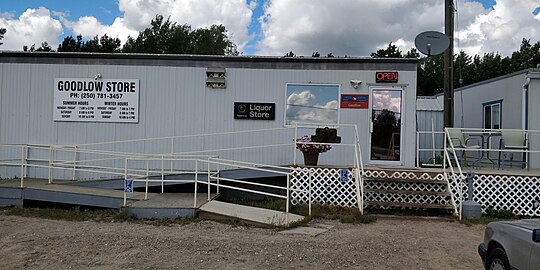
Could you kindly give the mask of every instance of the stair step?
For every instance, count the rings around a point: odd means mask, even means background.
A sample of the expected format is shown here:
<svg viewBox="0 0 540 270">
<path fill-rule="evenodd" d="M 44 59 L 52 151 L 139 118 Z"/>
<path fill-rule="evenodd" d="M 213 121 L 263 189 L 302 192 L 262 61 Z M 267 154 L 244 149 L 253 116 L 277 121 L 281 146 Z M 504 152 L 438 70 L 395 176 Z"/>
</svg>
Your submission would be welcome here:
<svg viewBox="0 0 540 270">
<path fill-rule="evenodd" d="M 368 202 L 364 202 L 369 206 L 382 206 L 393 207 L 414 208 L 421 208 L 440 209 L 454 209 L 453 206 L 444 204 L 424 204 L 412 203 L 390 202 L 370 201 L 366 201 Z"/>
<path fill-rule="evenodd" d="M 410 179 L 394 178 L 390 178 L 368 177 L 364 177 L 364 181 L 378 181 L 395 182 L 399 182 L 418 183 L 423 183 L 438 184 L 442 184 L 446 185 L 447 184 L 445 181 L 426 179 Z"/>
<path fill-rule="evenodd" d="M 367 193 L 380 193 L 401 194 L 415 195 L 436 196 L 449 196 L 451 195 L 447 192 L 424 191 L 408 190 L 398 190 L 378 189 L 365 189 L 366 194 Z"/>
</svg>

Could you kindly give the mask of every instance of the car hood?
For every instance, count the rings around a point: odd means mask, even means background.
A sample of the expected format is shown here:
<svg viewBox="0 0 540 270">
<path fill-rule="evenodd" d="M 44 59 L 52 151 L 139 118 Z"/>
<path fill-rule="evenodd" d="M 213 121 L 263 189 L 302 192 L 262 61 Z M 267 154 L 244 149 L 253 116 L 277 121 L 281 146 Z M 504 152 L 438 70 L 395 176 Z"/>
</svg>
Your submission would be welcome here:
<svg viewBox="0 0 540 270">
<path fill-rule="evenodd" d="M 505 221 L 500 222 L 503 223 L 511 225 L 520 227 L 531 230 L 538 229 L 540 229 L 540 219 L 521 219 L 523 220 Z"/>
</svg>

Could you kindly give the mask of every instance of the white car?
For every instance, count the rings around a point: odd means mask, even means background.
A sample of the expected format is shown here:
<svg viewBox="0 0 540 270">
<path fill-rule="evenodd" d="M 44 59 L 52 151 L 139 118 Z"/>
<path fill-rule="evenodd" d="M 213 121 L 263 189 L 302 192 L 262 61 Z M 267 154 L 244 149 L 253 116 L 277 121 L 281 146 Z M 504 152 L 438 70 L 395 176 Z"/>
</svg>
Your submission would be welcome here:
<svg viewBox="0 0 540 270">
<path fill-rule="evenodd" d="M 512 269 L 527 270 L 536 270 L 540 269 L 540 219 L 523 219 L 525 220 L 491 222 L 486 227 L 484 235 L 484 242 L 478 246 L 478 251 L 486 270 L 508 270 Z"/>
</svg>

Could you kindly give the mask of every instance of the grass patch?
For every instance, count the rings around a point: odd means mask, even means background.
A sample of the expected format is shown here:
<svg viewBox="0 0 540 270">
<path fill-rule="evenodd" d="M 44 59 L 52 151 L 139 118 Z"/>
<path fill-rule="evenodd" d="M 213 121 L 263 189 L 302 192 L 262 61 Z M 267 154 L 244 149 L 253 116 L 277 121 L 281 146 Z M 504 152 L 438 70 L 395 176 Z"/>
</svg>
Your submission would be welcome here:
<svg viewBox="0 0 540 270">
<path fill-rule="evenodd" d="M 114 222 L 128 222 L 158 226 L 171 226 L 176 224 L 183 225 L 198 221 L 195 219 L 186 218 L 168 219 L 137 219 L 129 215 L 125 209 L 118 210 L 112 209 L 83 209 L 79 207 L 65 208 L 57 208 L 53 207 L 45 208 L 30 208 L 4 207 L 0 209 L 0 213 L 7 215 L 35 218 L 81 222 L 86 221 L 105 222 L 109 223 Z"/>
<path fill-rule="evenodd" d="M 368 214 L 362 215 L 358 209 L 326 205 L 312 204 L 311 216 L 309 216 L 309 206 L 305 203 L 300 205 L 291 205 L 289 211 L 291 213 L 301 215 L 307 218 L 303 220 L 290 223 L 288 228 L 303 226 L 305 226 L 313 219 L 321 218 L 322 219 L 339 220 L 343 223 L 364 224 L 372 223 L 376 221 L 376 217 Z M 237 199 L 227 202 L 232 203 L 255 207 L 285 212 L 286 210 L 286 201 L 282 199 L 274 199 L 258 201 L 241 199 Z"/>
<path fill-rule="evenodd" d="M 486 208 L 485 213 L 480 218 L 472 219 L 464 219 L 463 218 L 462 223 L 471 226 L 469 225 L 478 224 L 487 224 L 491 222 L 497 221 L 501 221 L 517 219 L 520 218 L 520 217 L 513 214 L 513 209 L 495 209 L 494 207 L 490 206 Z"/>
</svg>

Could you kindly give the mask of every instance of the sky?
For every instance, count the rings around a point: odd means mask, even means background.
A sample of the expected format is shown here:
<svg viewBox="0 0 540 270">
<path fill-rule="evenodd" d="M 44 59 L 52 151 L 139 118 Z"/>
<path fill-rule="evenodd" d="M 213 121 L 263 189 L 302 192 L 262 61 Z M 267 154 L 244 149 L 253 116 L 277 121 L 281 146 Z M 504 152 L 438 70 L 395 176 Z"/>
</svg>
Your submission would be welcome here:
<svg viewBox="0 0 540 270">
<path fill-rule="evenodd" d="M 282 56 L 291 50 L 297 55 L 311 56 L 316 50 L 323 56 L 331 52 L 335 56 L 369 56 L 371 52 L 384 48 L 392 41 L 404 52 L 414 47 L 414 36 L 425 31 L 444 31 L 444 1 L 422 0 L 224 0 L 98 0 L 88 1 L 66 0 L 0 0 L 0 28 L 7 28 L 0 50 L 22 50 L 22 46 L 35 44 L 38 48 L 46 40 L 55 50 L 66 36 L 82 34 L 85 39 L 107 34 L 125 41 L 129 35 L 134 37 L 148 26 L 156 14 L 161 14 L 180 24 L 188 24 L 195 28 L 208 27 L 214 24 L 224 24 L 231 38 L 244 55 Z M 540 0 L 456 0 L 455 51 L 463 50 L 470 55 L 497 52 L 505 56 L 517 50 L 523 38 L 530 39 L 533 44 L 540 40 Z"/>
</svg>

